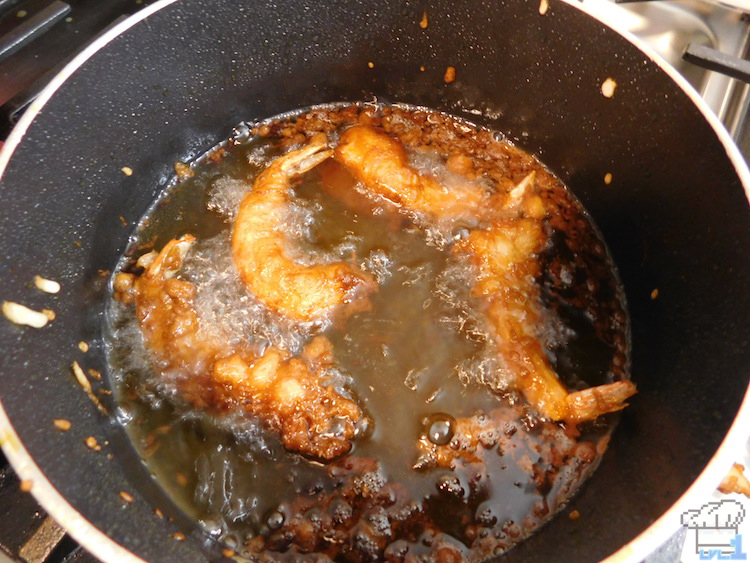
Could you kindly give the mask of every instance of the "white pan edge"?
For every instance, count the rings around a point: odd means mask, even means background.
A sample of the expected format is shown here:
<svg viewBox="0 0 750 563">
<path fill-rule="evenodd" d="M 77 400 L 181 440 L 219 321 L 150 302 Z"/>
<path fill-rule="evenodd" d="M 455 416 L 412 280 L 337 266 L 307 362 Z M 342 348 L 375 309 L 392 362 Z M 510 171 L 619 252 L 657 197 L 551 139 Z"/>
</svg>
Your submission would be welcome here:
<svg viewBox="0 0 750 563">
<path fill-rule="evenodd" d="M 81 545 L 100 560 L 108 562 L 137 563 L 147 563 L 104 533 L 78 512 L 47 478 L 23 445 L 4 408 L 0 402 L 0 447 L 20 479 L 31 483 L 31 493 L 48 514 L 57 522 Z M 65 81 L 96 53 L 114 39 L 138 23 L 176 0 L 160 0 L 143 9 L 114 26 L 91 43 L 56 75 L 24 113 L 0 151 L 0 179 L 3 174 L 13 153 L 25 135 L 28 128 L 39 112 Z"/>
</svg>

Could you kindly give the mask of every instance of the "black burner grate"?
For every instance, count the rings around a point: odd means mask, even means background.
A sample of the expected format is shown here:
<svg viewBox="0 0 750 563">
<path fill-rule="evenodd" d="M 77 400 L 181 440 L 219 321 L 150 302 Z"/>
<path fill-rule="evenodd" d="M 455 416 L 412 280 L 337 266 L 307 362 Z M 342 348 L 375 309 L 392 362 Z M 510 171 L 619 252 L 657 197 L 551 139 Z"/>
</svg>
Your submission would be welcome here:
<svg viewBox="0 0 750 563">
<path fill-rule="evenodd" d="M 9 465 L 5 457 L 0 452 L 0 554 L 4 555 L 12 560 L 27 563 L 98 563 L 97 559 L 85 551 L 52 520 L 37 504 L 31 495 L 22 491 L 22 484 Z"/>
</svg>

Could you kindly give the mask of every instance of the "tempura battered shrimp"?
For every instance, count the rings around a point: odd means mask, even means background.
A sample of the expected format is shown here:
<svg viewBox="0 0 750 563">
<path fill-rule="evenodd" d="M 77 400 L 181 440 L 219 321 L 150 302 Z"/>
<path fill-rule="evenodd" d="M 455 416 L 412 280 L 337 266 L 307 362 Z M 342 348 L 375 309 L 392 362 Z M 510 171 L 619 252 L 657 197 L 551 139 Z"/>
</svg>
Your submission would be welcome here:
<svg viewBox="0 0 750 563">
<path fill-rule="evenodd" d="M 243 408 L 262 419 L 272 428 L 278 429 L 285 448 L 328 461 L 351 450 L 351 441 L 356 431 L 356 424 L 363 416 L 357 404 L 342 395 L 331 386 L 323 386 L 320 381 L 333 366 L 332 346 L 326 337 L 318 336 L 306 346 L 300 358 L 293 358 L 271 347 L 260 358 L 248 358 L 238 353 L 219 360 L 213 366 L 212 381 L 216 387 L 218 399 L 222 405 Z"/>
<path fill-rule="evenodd" d="M 420 174 L 409 165 L 407 154 L 402 144 L 385 133 L 370 126 L 358 125 L 350 128 L 341 134 L 339 142 L 334 151 L 334 158 L 343 165 L 372 192 L 408 211 L 425 215 L 431 219 L 473 219 L 488 197 L 484 189 L 477 185 L 467 182 L 448 189 L 431 176 Z"/>
<path fill-rule="evenodd" d="M 435 221 L 471 218 L 475 221 L 488 220 L 489 227 L 473 229 L 467 238 L 455 244 L 454 251 L 468 253 L 479 271 L 478 281 L 473 289 L 473 296 L 483 298 L 498 350 L 512 379 L 511 386 L 522 391 L 529 402 L 546 417 L 573 423 L 593 419 L 602 414 L 624 408 L 624 401 L 635 392 L 635 387 L 630 381 L 621 381 L 569 394 L 552 368 L 536 332 L 540 323 L 539 292 L 535 279 L 541 274 L 538 256 L 547 243 L 543 222 L 546 212 L 544 201 L 534 191 L 534 173 L 530 174 L 503 198 L 502 194 L 487 195 L 477 184 L 463 183 L 459 189 L 447 190 L 435 178 L 417 173 L 410 165 L 403 145 L 383 132 L 370 126 L 357 125 L 343 132 L 333 156 L 370 190 L 407 211 L 423 214 Z M 471 168 L 465 161 L 453 162 L 453 169 Z"/>
<path fill-rule="evenodd" d="M 140 257 L 136 265 L 146 268 L 141 276 L 121 272 L 114 279 L 115 298 L 125 303 L 135 303 L 137 320 L 149 349 L 153 352 L 162 370 L 167 371 L 184 366 L 204 365 L 211 362 L 216 352 L 212 343 L 205 341 L 198 333 L 199 324 L 197 315 L 192 305 L 195 294 L 195 286 L 191 283 L 174 277 L 181 267 L 183 259 L 196 240 L 192 235 L 186 235 L 180 238 L 169 241 L 159 253 L 151 252 Z"/>
<path fill-rule="evenodd" d="M 151 253 L 138 260 L 147 269 L 141 276 L 121 272 L 115 279 L 115 297 L 122 302 L 135 304 L 137 318 L 147 346 L 151 352 L 167 388 L 176 388 L 183 399 L 198 408 L 225 411 L 243 411 L 259 419 L 265 426 L 279 435 L 286 448 L 320 459 L 329 460 L 349 451 L 357 423 L 363 415 L 355 402 L 322 382 L 333 365 L 331 342 L 321 336 L 312 340 L 299 358 L 290 358 L 288 354 L 272 347 L 259 354 L 250 348 L 232 349 L 228 344 L 211 339 L 201 331 L 199 319 L 193 303 L 197 288 L 191 283 L 174 277 L 181 267 L 184 256 L 195 241 L 191 234 L 168 242 L 159 254 Z"/>
<path fill-rule="evenodd" d="M 547 243 L 543 222 L 546 212 L 544 201 L 534 190 L 534 173 L 532 172 L 509 193 L 504 206 L 491 221 L 488 228 L 472 230 L 467 238 L 455 244 L 454 251 L 467 252 L 478 269 L 478 280 L 471 294 L 484 300 L 488 319 L 499 354 L 512 378 L 511 386 L 523 392 L 526 398 L 541 414 L 554 420 L 563 420 L 573 423 L 594 419 L 599 415 L 623 409 L 626 399 L 635 393 L 635 385 L 629 381 L 620 381 L 572 393 L 568 392 L 553 370 L 536 332 L 541 320 L 539 308 L 539 290 L 535 280 L 540 274 L 539 254 Z"/>
<path fill-rule="evenodd" d="M 292 260 L 286 252 L 287 236 L 284 231 L 284 219 L 289 205 L 291 181 L 331 156 L 332 151 L 328 150 L 325 135 L 319 134 L 314 136 L 306 146 L 277 159 L 256 179 L 252 189 L 242 200 L 236 220 L 232 237 L 232 249 L 234 263 L 246 287 L 269 308 L 293 319 L 304 321 L 317 320 L 343 307 L 347 313 L 368 307 L 367 296 L 377 287 L 370 276 L 343 262 L 325 264 L 303 265 Z"/>
</svg>

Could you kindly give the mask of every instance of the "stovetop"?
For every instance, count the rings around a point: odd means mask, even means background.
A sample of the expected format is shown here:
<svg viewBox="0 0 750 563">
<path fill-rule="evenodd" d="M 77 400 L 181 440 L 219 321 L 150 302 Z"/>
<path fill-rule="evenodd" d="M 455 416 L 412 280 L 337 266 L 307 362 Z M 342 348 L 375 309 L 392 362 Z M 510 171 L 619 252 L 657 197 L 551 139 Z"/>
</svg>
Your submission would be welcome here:
<svg viewBox="0 0 750 563">
<path fill-rule="evenodd" d="M 49 0 L 0 0 L 0 140 L 5 138 L 30 98 L 41 90 L 46 83 L 76 54 L 97 36 L 119 21 L 155 0 L 68 0 L 64 2 Z M 53 4 L 69 6 L 69 10 L 45 32 L 34 38 L 11 54 L 3 54 L 2 44 L 3 38 L 13 37 L 19 26 L 29 25 L 29 21 Z"/>
<path fill-rule="evenodd" d="M 606 21 L 625 28 L 644 40 L 687 78 L 725 125 L 745 156 L 750 158 L 750 121 L 747 117 L 750 95 L 746 83 L 684 60 L 683 55 L 688 46 L 706 47 L 742 59 L 748 59 L 750 36 L 750 18 L 738 10 L 699 0 L 677 0 L 668 2 L 621 0 L 580 0 Z M 155 0 L 0 0 L 0 142 L 5 139 L 15 123 L 33 98 L 62 66 L 98 35 L 124 18 Z M 81 548 L 37 505 L 31 496 L 21 491 L 22 485 L 0 452 L 0 563 L 23 561 L 30 563 L 96 563 L 96 559 Z M 654 560 L 677 561 L 681 544 Z"/>
</svg>

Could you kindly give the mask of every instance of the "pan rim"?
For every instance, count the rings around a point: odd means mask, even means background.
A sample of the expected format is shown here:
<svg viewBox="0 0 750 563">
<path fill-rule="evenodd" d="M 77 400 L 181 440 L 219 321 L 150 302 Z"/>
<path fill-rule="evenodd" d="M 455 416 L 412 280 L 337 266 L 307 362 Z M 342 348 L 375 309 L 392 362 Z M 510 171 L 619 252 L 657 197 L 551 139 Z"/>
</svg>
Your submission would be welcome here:
<svg viewBox="0 0 750 563">
<path fill-rule="evenodd" d="M 74 507 L 51 483 L 24 446 L 0 400 L 0 447 L 19 478 L 32 482 L 31 494 L 52 518 L 61 525 L 78 543 L 102 561 L 120 561 L 124 563 L 148 563 L 99 529 Z M 114 26 L 93 41 L 59 72 L 32 103 L 14 128 L 0 151 L 0 175 L 1 179 L 13 153 L 22 140 L 34 119 L 57 91 L 74 73 L 94 55 L 113 40 L 138 23 L 177 0 L 158 0 Z"/>
<path fill-rule="evenodd" d="M 19 477 L 33 483 L 31 493 L 45 510 L 58 522 L 65 522 L 64 527 L 75 540 L 97 557 L 106 561 L 122 561 L 128 563 L 147 563 L 108 536 L 76 510 L 46 477 L 23 445 L 0 401 L 0 446 Z M 642 561 L 659 547 L 680 528 L 679 515 L 685 510 L 693 508 L 717 486 L 733 462 L 735 453 L 747 440 L 746 428 L 750 428 L 750 387 L 723 441 L 701 473 L 677 501 L 644 531 L 604 560 L 608 563 L 635 562 Z M 113 27 L 89 45 L 56 75 L 24 114 L 8 138 L 0 153 L 0 180 L 13 153 L 23 139 L 31 123 L 60 87 L 97 52 L 128 29 L 177 0 L 158 0 Z M 620 29 L 603 20 L 594 7 L 595 0 L 561 0 L 567 4 L 578 9 L 625 38 L 665 72 L 688 96 L 709 124 L 720 141 L 742 184 L 746 197 L 750 202 L 750 170 L 743 156 L 725 128 L 692 86 L 654 50 L 627 30 Z M 545 17 L 554 17 L 552 12 Z"/>
<path fill-rule="evenodd" d="M 640 562 L 659 548 L 682 527 L 680 516 L 684 511 L 695 508 L 715 490 L 735 460 L 737 451 L 745 446 L 749 435 L 746 429 L 750 427 L 750 387 L 748 387 L 736 416 L 722 442 L 705 467 L 688 488 L 661 516 L 636 537 L 605 559 L 603 563 Z M 582 11 L 622 36 L 639 49 L 680 87 L 691 100 L 712 128 L 725 150 L 740 179 L 747 199 L 750 204 L 750 170 L 738 147 L 722 123 L 691 84 L 655 50 L 628 30 L 619 28 L 604 19 L 594 6 L 593 0 L 561 0 L 567 4 Z"/>
</svg>

